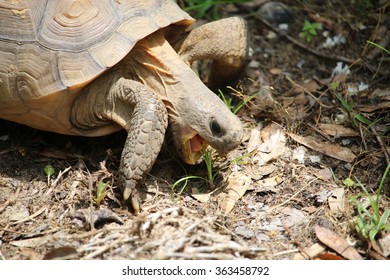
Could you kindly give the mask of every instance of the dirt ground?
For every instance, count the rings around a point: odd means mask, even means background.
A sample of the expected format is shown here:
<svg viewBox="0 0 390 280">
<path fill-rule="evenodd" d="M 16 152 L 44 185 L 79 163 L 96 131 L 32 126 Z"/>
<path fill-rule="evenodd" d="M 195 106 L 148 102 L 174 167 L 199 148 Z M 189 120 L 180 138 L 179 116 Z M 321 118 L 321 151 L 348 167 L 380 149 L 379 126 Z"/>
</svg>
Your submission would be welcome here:
<svg viewBox="0 0 390 280">
<path fill-rule="evenodd" d="M 36 130 L 0 119 L 0 259 L 283 259 L 386 259 L 386 254 L 375 249 L 375 244 L 357 233 L 355 227 L 358 217 L 357 202 L 366 203 L 367 197 L 357 182 L 361 182 L 372 195 L 377 190 L 389 160 L 390 148 L 390 55 L 366 41 L 372 41 L 390 50 L 390 7 L 386 1 L 298 1 L 284 0 L 285 7 L 278 12 L 265 12 L 264 1 L 221 5 L 218 11 L 224 17 L 238 15 L 248 19 L 250 46 L 248 61 L 239 81 L 222 90 L 227 97 L 231 96 L 235 108 L 244 100 L 248 101 L 237 113 L 245 125 L 246 135 L 241 146 L 223 159 L 213 152 L 214 182 L 206 184 L 204 180 L 188 180 L 186 187 L 181 184 L 171 187 L 181 178 L 187 175 L 206 177 L 206 165 L 187 166 L 173 155 L 168 140 L 146 181 L 141 214 L 135 216 L 121 201 L 116 179 L 120 156 L 126 135 L 122 132 L 99 138 L 70 137 Z M 322 25 L 310 42 L 300 34 L 305 20 Z M 380 214 L 389 208 L 389 178 L 384 183 L 379 208 Z M 99 181 L 107 185 L 106 195 L 98 206 L 94 201 Z M 349 255 L 328 240 L 353 249 Z M 44 170 L 50 164 L 55 172 L 49 179 Z M 390 232 L 383 231 L 376 239 L 388 237 Z M 350 102 L 343 106 L 340 99 Z"/>
</svg>

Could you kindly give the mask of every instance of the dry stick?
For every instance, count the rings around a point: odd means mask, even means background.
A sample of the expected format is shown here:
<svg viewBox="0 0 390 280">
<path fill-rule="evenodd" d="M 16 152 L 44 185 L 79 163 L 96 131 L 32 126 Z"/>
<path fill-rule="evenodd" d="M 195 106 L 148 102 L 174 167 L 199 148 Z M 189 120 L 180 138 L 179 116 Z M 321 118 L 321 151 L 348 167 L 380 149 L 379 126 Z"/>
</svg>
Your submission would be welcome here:
<svg viewBox="0 0 390 280">
<path fill-rule="evenodd" d="M 389 166 L 390 162 L 390 159 L 387 149 L 378 133 L 377 132 L 374 126 L 372 126 L 374 125 L 370 126 L 370 128 L 374 135 L 376 136 L 377 140 L 381 147 L 383 151 L 386 161 Z"/>
<path fill-rule="evenodd" d="M 49 196 L 52 192 L 53 190 L 57 185 L 59 181 L 62 177 L 65 174 L 71 170 L 71 167 L 67 167 L 64 171 L 60 171 L 57 177 L 51 184 L 49 189 L 48 189 L 44 195 L 45 196 Z"/>
<path fill-rule="evenodd" d="M 280 256 L 293 253 L 298 253 L 301 251 L 298 249 L 292 249 L 288 250 L 279 252 L 273 254 L 273 256 Z"/>
<path fill-rule="evenodd" d="M 23 219 L 16 221 L 10 224 L 15 225 L 16 225 L 33 219 L 43 213 L 43 212 L 47 210 L 47 207 L 44 207 L 42 208 L 31 215 Z"/>
<path fill-rule="evenodd" d="M 102 254 L 110 249 L 114 248 L 118 245 L 122 243 L 123 244 L 136 240 L 138 238 L 132 237 L 128 237 L 124 239 L 118 239 L 113 241 L 107 245 L 103 246 L 99 248 L 95 251 L 89 254 L 82 258 L 83 259 L 93 259 L 93 258 Z"/>
<path fill-rule="evenodd" d="M 334 107 L 332 106 L 324 105 L 324 104 L 320 102 L 320 100 L 309 91 L 302 86 L 293 81 L 289 76 L 285 75 L 285 78 L 294 86 L 298 88 L 304 92 L 309 95 L 321 106 L 329 109 L 332 108 Z"/>
<path fill-rule="evenodd" d="M 0 151 L 0 155 L 2 155 L 13 151 L 18 150 L 18 147 L 11 147 L 13 148 L 9 148 L 2 151 Z"/>
<path fill-rule="evenodd" d="M 270 213 L 276 209 L 283 206 L 289 202 L 290 201 L 294 199 L 299 193 L 305 189 L 311 184 L 317 180 L 318 180 L 318 178 L 314 178 L 306 184 L 291 196 L 290 198 L 283 202 L 270 208 L 267 212 Z"/>
</svg>

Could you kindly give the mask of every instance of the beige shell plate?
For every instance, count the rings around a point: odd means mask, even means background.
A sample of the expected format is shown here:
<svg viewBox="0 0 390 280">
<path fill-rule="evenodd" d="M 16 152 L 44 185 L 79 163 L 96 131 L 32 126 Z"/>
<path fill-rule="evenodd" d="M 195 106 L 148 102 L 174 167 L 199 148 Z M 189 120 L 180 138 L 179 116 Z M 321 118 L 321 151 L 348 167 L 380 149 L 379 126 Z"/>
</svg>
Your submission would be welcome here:
<svg viewBox="0 0 390 280">
<path fill-rule="evenodd" d="M 159 29 L 174 23 L 187 25 L 193 21 L 191 17 L 180 9 L 173 1 L 163 0 L 26 0 L 0 0 L 0 117 L 30 125 L 36 121 L 47 122 L 56 117 L 57 108 L 69 106 L 70 102 L 77 90 L 120 61 L 133 47 L 139 40 Z M 59 131 L 54 128 L 47 127 L 47 130 Z M 42 108 L 51 105 L 51 109 Z"/>
</svg>

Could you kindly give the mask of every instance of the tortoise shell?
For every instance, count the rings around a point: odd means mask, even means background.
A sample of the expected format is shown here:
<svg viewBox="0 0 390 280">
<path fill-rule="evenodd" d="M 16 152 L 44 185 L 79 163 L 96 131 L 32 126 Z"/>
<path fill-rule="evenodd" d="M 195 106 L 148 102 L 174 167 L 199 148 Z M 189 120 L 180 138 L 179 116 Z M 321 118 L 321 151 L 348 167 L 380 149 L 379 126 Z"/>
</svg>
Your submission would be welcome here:
<svg viewBox="0 0 390 280">
<path fill-rule="evenodd" d="M 158 30 L 172 24 L 187 26 L 193 22 L 192 18 L 178 7 L 176 3 L 170 0 L 28 0 L 0 0 L 0 118 L 22 123 L 36 128 L 71 134 L 69 128 L 60 126 L 61 121 L 67 114 L 75 97 L 80 89 L 123 59 L 140 40 Z M 57 122 L 50 122 L 55 118 Z"/>
</svg>

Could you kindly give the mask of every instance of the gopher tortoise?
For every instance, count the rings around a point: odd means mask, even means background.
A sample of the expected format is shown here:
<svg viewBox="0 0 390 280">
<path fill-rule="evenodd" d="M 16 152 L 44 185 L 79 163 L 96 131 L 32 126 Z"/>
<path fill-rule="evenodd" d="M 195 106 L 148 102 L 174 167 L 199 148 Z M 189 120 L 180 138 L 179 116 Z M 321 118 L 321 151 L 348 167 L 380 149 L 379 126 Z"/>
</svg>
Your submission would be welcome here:
<svg viewBox="0 0 390 280">
<path fill-rule="evenodd" d="M 192 62 L 206 59 L 212 61 L 211 76 L 230 77 L 240 69 L 247 53 L 247 31 L 245 21 L 236 17 L 224 19 L 192 28 L 187 28 L 195 21 L 172 0 L 18 0 L 12 1 L 0 0 L 0 118 L 24 124 L 34 128 L 68 135 L 97 136 L 106 135 L 124 128 L 128 134 L 122 154 L 119 170 L 119 181 L 125 201 L 130 198 L 134 209 L 138 212 L 139 206 L 137 188 L 154 163 L 161 148 L 168 123 L 172 134 L 174 145 L 185 162 L 193 164 L 199 159 L 202 149 L 209 145 L 223 154 L 236 148 L 242 140 L 243 130 L 241 122 L 209 88 L 205 86 L 191 68 Z"/>
</svg>

